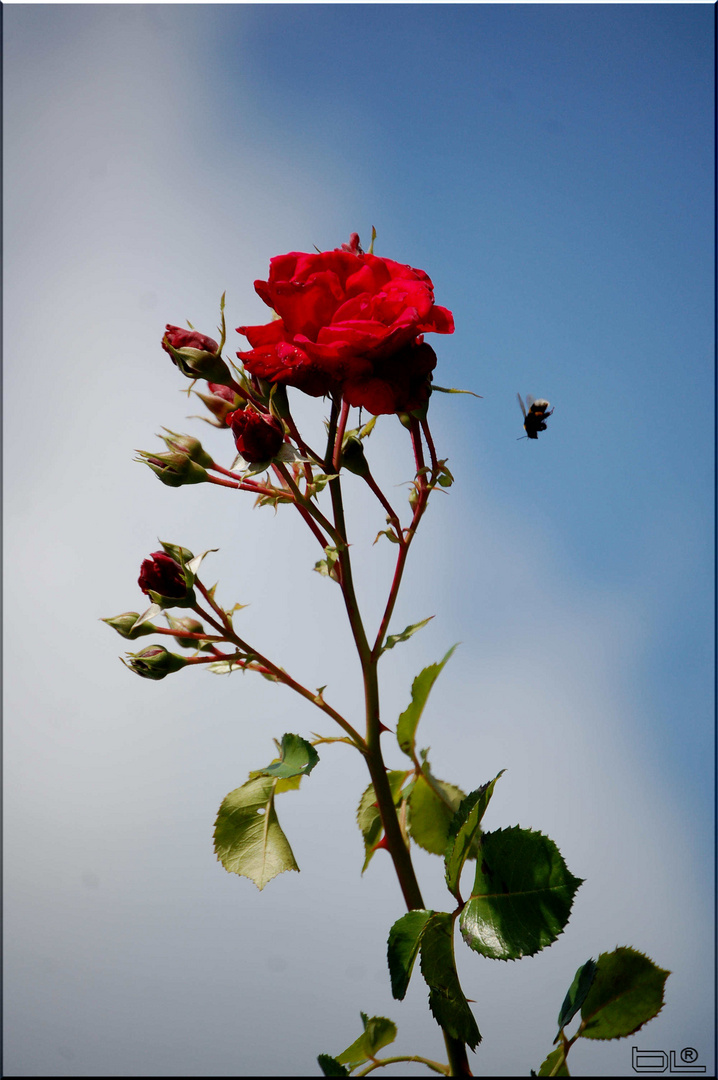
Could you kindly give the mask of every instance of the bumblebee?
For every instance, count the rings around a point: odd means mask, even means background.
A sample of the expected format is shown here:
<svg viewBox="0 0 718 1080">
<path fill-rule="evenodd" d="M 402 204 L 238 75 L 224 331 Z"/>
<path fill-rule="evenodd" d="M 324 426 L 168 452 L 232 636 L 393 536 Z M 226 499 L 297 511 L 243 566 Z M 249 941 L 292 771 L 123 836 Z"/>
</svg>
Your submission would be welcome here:
<svg viewBox="0 0 718 1080">
<path fill-rule="evenodd" d="M 543 399 L 535 399 L 530 395 L 526 395 L 526 408 L 520 394 L 516 393 L 524 418 L 524 428 L 526 432 L 526 437 L 530 439 L 538 439 L 538 432 L 545 431 L 547 427 L 545 420 L 555 411 L 549 408 L 549 402 Z"/>
</svg>

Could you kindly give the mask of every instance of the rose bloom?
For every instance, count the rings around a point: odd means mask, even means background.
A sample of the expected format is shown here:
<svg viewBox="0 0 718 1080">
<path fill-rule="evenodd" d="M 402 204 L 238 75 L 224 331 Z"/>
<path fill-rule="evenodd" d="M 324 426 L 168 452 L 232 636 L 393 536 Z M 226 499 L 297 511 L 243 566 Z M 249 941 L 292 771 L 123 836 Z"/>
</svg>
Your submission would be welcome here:
<svg viewBox="0 0 718 1080">
<path fill-rule="evenodd" d="M 176 350 L 189 347 L 214 354 L 219 353 L 219 345 L 213 338 L 195 331 L 167 324 L 163 336 L 162 347 L 169 353 L 165 340 Z"/>
<path fill-rule="evenodd" d="M 188 590 L 184 574 L 181 565 L 162 550 L 154 553 L 142 563 L 138 583 L 142 591 L 149 595 L 150 591 L 172 599 L 183 599 L 187 596 Z"/>
<path fill-rule="evenodd" d="M 339 393 L 352 406 L 362 406 L 374 414 L 410 411 L 426 403 L 430 394 L 431 372 L 436 364 L 435 352 L 422 341 L 424 332 L 453 333 L 454 325 L 451 312 L 434 304 L 433 284 L 426 273 L 391 260 L 360 252 L 358 236 L 350 249 L 313 253 L 294 252 L 271 259 L 268 281 L 255 281 L 255 291 L 280 317 L 266 325 L 238 327 L 253 348 L 238 355 L 249 372 L 263 379 L 295 386 L 314 397 Z"/>
<path fill-rule="evenodd" d="M 227 422 L 232 430 L 238 452 L 250 463 L 267 462 L 277 454 L 284 441 L 284 432 L 281 424 L 273 416 L 260 414 L 252 408 L 246 407 L 230 413 L 227 417 Z"/>
</svg>

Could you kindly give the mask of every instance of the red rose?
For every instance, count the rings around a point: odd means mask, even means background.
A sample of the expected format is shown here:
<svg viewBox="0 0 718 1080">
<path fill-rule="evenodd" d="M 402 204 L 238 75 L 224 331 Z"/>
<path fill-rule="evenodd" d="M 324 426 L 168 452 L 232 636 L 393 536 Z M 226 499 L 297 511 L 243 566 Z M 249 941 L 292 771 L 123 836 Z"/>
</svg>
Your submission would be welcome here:
<svg viewBox="0 0 718 1080">
<path fill-rule="evenodd" d="M 284 441 L 284 432 L 281 424 L 273 416 L 261 414 L 249 407 L 235 410 L 227 418 L 227 422 L 231 427 L 238 452 L 250 463 L 267 462 L 277 454 Z"/>
<path fill-rule="evenodd" d="M 154 553 L 142 563 L 138 583 L 142 591 L 148 595 L 152 592 L 171 599 L 186 599 L 188 588 L 182 566 L 162 550 Z"/>
<path fill-rule="evenodd" d="M 423 332 L 452 333 L 454 328 L 451 312 L 434 304 L 433 283 L 423 271 L 360 251 L 357 238 L 350 249 L 311 254 L 294 252 L 271 259 L 269 281 L 255 281 L 256 291 L 280 318 L 262 326 L 239 327 L 253 349 L 238 353 L 248 371 L 263 379 L 295 386 L 312 396 L 339 393 L 352 405 L 363 406 L 375 414 L 410 410 L 428 400 L 432 370 L 437 360 L 431 348 L 423 345 Z"/>
<path fill-rule="evenodd" d="M 215 340 L 199 332 L 167 324 L 163 338 L 162 347 L 171 355 L 165 343 L 165 337 L 170 346 L 176 350 L 183 348 L 191 348 L 214 354 L 219 353 L 219 345 Z"/>
</svg>

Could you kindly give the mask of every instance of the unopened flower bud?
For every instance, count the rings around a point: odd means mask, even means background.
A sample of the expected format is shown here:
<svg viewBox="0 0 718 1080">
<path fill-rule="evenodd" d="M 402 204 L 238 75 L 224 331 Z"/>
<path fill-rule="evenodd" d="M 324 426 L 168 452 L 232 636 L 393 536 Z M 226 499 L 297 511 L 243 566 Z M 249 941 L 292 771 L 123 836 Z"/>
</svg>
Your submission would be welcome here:
<svg viewBox="0 0 718 1080">
<path fill-rule="evenodd" d="M 204 482 L 208 479 L 206 470 L 200 465 L 196 463 L 185 453 L 174 452 L 155 454 L 149 452 L 139 451 L 140 456 L 137 460 L 146 463 L 164 484 L 171 487 L 176 487 Z"/>
<path fill-rule="evenodd" d="M 251 407 L 235 410 L 227 419 L 233 431 L 237 450 L 245 460 L 253 464 L 269 461 L 278 453 L 284 441 L 284 430 L 281 423 L 275 417 L 259 413 Z"/>
<path fill-rule="evenodd" d="M 172 616 L 167 612 L 165 612 L 165 617 L 171 629 L 186 633 L 199 634 L 206 633 L 205 628 L 199 621 L 188 616 L 177 618 Z M 174 639 L 181 647 L 189 649 L 197 649 L 203 647 L 201 642 L 195 638 L 188 639 L 177 635 Z"/>
<path fill-rule="evenodd" d="M 171 653 L 161 645 L 152 645 L 136 654 L 128 653 L 127 665 L 141 677 L 156 680 L 162 679 L 168 675 L 179 670 L 186 665 L 188 661 L 180 655 Z"/>
<path fill-rule="evenodd" d="M 192 606 L 196 600 L 192 587 L 193 579 L 182 565 L 164 551 L 157 551 L 143 561 L 138 581 L 140 588 L 153 602 L 163 607 Z"/>
<path fill-rule="evenodd" d="M 196 331 L 188 330 L 167 324 L 162 341 L 162 346 L 182 373 L 189 378 L 194 379 L 200 378 L 223 385 L 231 386 L 233 379 L 228 367 L 219 354 L 219 345 L 215 340 Z"/>
<path fill-rule="evenodd" d="M 366 476 L 369 472 L 369 467 L 366 459 L 362 442 L 354 436 L 350 436 L 343 442 L 341 465 L 352 473 L 362 477 Z"/>
<path fill-rule="evenodd" d="M 102 620 L 117 631 L 122 637 L 131 640 L 156 632 L 156 627 L 150 622 L 142 623 L 138 628 L 132 629 L 140 615 L 136 612 L 126 612 L 115 617 L 103 619 Z"/>
<path fill-rule="evenodd" d="M 227 426 L 226 417 L 241 405 L 242 400 L 238 394 L 229 387 L 209 382 L 208 386 L 211 392 L 208 396 L 197 391 L 193 391 L 202 401 L 216 419 L 212 420 L 202 417 L 213 426 L 223 428 Z"/>
<path fill-rule="evenodd" d="M 185 454 L 194 462 L 205 468 L 210 468 L 215 464 L 210 455 L 204 450 L 200 441 L 194 437 L 187 435 L 181 435 L 164 428 L 169 434 L 161 437 L 171 451 Z"/>
</svg>

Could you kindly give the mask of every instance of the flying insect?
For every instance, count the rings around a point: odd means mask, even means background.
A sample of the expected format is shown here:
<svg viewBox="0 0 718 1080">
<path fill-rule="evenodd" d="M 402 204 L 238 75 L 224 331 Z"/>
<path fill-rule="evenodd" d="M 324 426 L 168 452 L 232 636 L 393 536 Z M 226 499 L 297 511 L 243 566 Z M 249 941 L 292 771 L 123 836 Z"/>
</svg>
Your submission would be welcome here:
<svg viewBox="0 0 718 1080">
<path fill-rule="evenodd" d="M 524 418 L 524 428 L 527 434 L 523 438 L 538 439 L 538 432 L 545 431 L 547 427 L 545 420 L 555 411 L 549 408 L 549 402 L 544 399 L 535 399 L 530 395 L 526 395 L 526 408 L 520 395 L 516 393 Z"/>
</svg>

